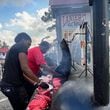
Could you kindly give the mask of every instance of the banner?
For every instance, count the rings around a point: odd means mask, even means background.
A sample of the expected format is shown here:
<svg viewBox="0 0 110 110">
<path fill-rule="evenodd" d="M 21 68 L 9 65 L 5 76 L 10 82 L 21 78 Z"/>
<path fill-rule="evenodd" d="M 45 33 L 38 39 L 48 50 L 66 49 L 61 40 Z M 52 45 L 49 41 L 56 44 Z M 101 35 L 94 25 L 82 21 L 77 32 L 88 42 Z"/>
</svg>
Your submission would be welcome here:
<svg viewBox="0 0 110 110">
<path fill-rule="evenodd" d="M 72 13 L 74 14 L 69 14 L 61 15 L 61 26 L 62 34 L 62 38 L 64 38 L 68 40 L 71 40 L 72 38 L 75 34 L 75 33 L 79 33 L 80 29 L 80 25 L 84 23 L 84 22 L 88 22 L 89 26 L 90 24 L 90 13 Z"/>
</svg>

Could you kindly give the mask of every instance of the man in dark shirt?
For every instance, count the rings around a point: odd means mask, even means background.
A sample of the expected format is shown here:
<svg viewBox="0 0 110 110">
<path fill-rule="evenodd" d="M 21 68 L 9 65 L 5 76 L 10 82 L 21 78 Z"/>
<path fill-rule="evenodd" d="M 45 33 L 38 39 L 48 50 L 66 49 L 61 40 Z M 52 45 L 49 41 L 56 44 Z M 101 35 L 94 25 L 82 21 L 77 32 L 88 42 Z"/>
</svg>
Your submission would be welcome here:
<svg viewBox="0 0 110 110">
<path fill-rule="evenodd" d="M 26 79 L 34 85 L 34 84 L 39 83 L 39 79 L 35 76 L 31 70 L 28 65 L 27 56 L 27 51 L 29 47 L 31 44 L 31 40 L 30 36 L 23 32 L 17 35 L 15 39 L 15 43 L 10 49 L 7 54 L 5 62 L 4 67 L 3 77 L 1 81 L 1 90 L 8 98 L 14 110 L 25 110 L 26 106 L 27 106 L 28 96 L 24 87 L 24 83 L 25 79 Z"/>
</svg>

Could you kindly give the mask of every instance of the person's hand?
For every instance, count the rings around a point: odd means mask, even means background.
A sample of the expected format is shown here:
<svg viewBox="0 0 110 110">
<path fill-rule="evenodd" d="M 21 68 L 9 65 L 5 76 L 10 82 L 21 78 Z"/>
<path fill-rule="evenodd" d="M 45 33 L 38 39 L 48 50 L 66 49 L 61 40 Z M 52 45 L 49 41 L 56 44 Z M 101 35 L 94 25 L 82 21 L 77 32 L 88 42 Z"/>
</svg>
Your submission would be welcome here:
<svg viewBox="0 0 110 110">
<path fill-rule="evenodd" d="M 38 82 L 35 82 L 34 85 L 35 88 L 38 88 L 39 84 Z"/>
<path fill-rule="evenodd" d="M 35 82 L 34 85 L 35 88 L 39 88 L 37 87 L 44 81 L 41 79 L 39 79 L 39 82 Z"/>
</svg>

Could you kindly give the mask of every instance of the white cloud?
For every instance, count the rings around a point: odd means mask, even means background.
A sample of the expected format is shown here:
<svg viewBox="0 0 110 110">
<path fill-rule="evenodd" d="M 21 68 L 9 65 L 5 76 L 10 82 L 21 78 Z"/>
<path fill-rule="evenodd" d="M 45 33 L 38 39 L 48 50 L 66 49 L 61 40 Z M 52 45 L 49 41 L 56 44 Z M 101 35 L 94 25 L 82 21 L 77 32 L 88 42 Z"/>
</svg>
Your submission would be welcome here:
<svg viewBox="0 0 110 110">
<path fill-rule="evenodd" d="M 45 10 L 48 10 L 46 9 L 40 9 L 42 10 L 37 10 L 37 13 L 33 15 L 33 16 L 28 13 L 24 11 L 20 13 L 16 13 L 15 16 L 15 18 L 10 20 L 11 21 L 7 24 L 5 25 L 11 27 L 16 27 L 20 29 L 18 30 L 22 30 L 27 31 L 33 34 L 33 36 L 37 36 L 41 37 L 38 35 L 45 35 L 43 34 L 48 33 L 47 30 L 46 30 L 49 25 L 51 25 L 51 23 L 46 23 L 41 20 L 41 16 L 44 14 Z"/>
<path fill-rule="evenodd" d="M 14 42 L 14 38 L 16 34 L 16 33 L 13 32 L 8 30 L 4 30 L 0 31 L 0 40 L 3 41 L 5 41 L 10 47 Z"/>
<path fill-rule="evenodd" d="M 2 29 L 2 24 L 0 22 L 0 29 Z"/>
<path fill-rule="evenodd" d="M 48 11 L 48 8 L 43 8 L 39 10 L 37 10 L 37 13 L 40 18 L 41 17 L 44 15 L 44 12 Z"/>
<path fill-rule="evenodd" d="M 40 42 L 42 38 L 46 36 L 55 36 L 55 32 L 48 32 L 47 29 L 48 26 L 52 24 L 50 23 L 46 23 L 41 20 L 41 17 L 43 14 L 47 9 L 40 9 L 42 10 L 37 10 L 37 11 L 34 15 L 30 15 L 28 12 L 22 11 L 24 12 L 20 12 L 15 14 L 15 18 L 14 19 L 10 19 L 10 21 L 4 25 L 5 29 L 9 30 L 9 31 L 6 32 L 8 34 L 6 35 L 5 32 L 2 31 L 1 34 L 2 35 L 7 36 L 8 36 L 7 39 L 8 37 L 10 42 L 11 41 L 13 43 L 11 40 L 11 37 L 10 37 L 12 34 L 13 33 L 23 32 L 23 31 L 28 33 L 28 34 L 32 36 L 33 42 L 33 44 L 36 44 L 36 41 L 38 44 L 39 40 Z M 52 37 L 51 37 L 52 39 L 54 38 Z M 7 30 L 3 30 L 5 31 L 6 31 Z M 13 35 L 12 38 L 13 40 Z M 9 36 L 8 35 L 9 33 Z"/>
<path fill-rule="evenodd" d="M 37 18 L 33 17 L 26 12 L 25 11 L 21 13 L 17 13 L 15 14 L 16 18 L 10 20 L 10 22 L 9 26 L 17 26 L 22 28 L 26 30 L 32 30 L 33 28 L 34 23 L 35 24 L 36 19 Z M 7 26 L 8 26 L 8 25 L 7 24 Z"/>
</svg>

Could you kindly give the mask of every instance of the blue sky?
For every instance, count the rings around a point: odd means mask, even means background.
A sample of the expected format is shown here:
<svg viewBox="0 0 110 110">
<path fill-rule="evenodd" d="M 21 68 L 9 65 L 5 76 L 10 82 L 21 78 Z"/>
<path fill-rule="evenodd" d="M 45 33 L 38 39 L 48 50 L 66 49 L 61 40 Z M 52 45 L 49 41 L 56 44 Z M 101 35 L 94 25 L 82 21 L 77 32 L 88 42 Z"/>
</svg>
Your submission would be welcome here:
<svg viewBox="0 0 110 110">
<path fill-rule="evenodd" d="M 33 1 L 23 5 L 23 7 L 21 3 L 21 6 L 19 3 L 18 5 L 14 3 L 10 2 L 12 3 L 6 2 L 5 4 L 5 0 L 4 1 L 4 3 L 1 3 L 0 6 L 0 20 L 1 22 L 5 22 L 11 18 L 13 18 L 15 13 L 25 11 L 29 12 L 30 14 L 34 13 L 37 9 L 46 8 L 48 7 L 48 0 L 33 0 Z"/>
<path fill-rule="evenodd" d="M 45 11 L 48 11 L 49 5 L 49 0 L 0 0 L 0 40 L 4 41 L 10 45 L 12 45 L 14 40 L 14 38 L 17 34 L 21 32 L 25 32 L 29 34 L 32 38 L 34 42 L 39 42 L 43 37 L 48 36 L 53 36 L 53 32 L 51 32 L 51 33 L 47 31 L 47 27 L 51 25 L 51 22 L 47 23 L 44 23 L 41 19 L 41 18 L 44 14 Z"/>
</svg>

